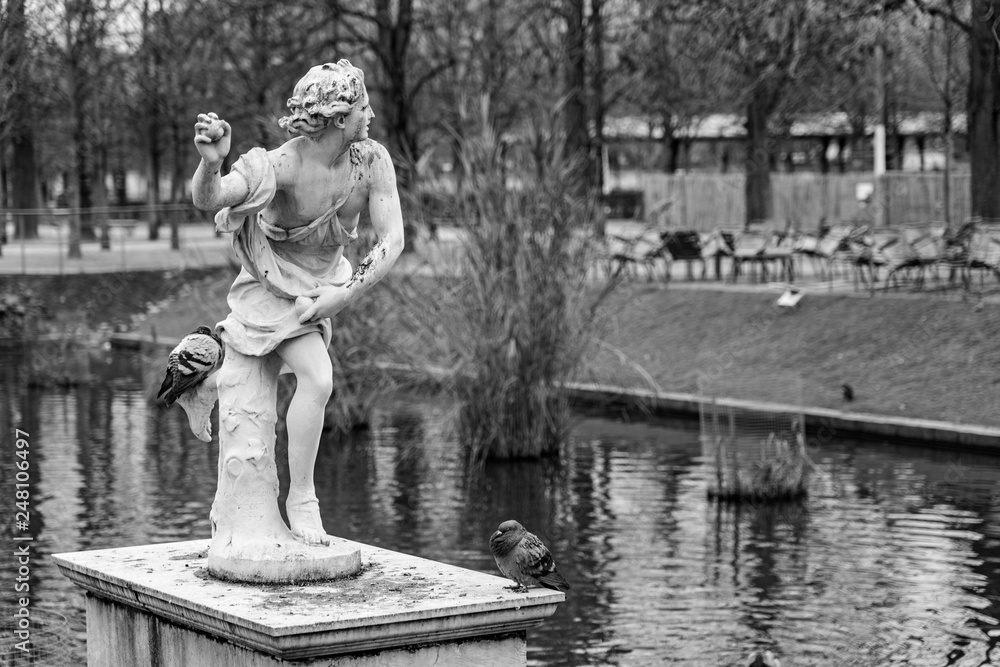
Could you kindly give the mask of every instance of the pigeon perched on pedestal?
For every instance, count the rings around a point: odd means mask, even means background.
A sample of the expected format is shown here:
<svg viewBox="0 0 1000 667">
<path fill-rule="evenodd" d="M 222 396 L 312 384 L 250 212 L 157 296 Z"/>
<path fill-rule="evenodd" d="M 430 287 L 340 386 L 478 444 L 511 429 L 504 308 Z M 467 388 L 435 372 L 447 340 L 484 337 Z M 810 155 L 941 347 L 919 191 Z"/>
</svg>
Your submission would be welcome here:
<svg viewBox="0 0 1000 667">
<path fill-rule="evenodd" d="M 504 576 L 519 584 L 510 588 L 514 590 L 526 591 L 528 585 L 538 585 L 554 590 L 565 592 L 570 588 L 569 584 L 557 570 L 550 552 L 537 536 L 529 532 L 517 521 L 509 520 L 500 524 L 499 528 L 491 536 L 489 544 L 499 569 Z"/>
<path fill-rule="evenodd" d="M 156 399 L 168 407 L 177 401 L 187 413 L 191 429 L 200 440 L 207 442 L 211 440 L 210 414 L 217 400 L 217 387 L 213 374 L 222 364 L 224 357 L 224 348 L 221 339 L 208 327 L 201 326 L 184 338 L 169 354 L 166 375 Z"/>
</svg>

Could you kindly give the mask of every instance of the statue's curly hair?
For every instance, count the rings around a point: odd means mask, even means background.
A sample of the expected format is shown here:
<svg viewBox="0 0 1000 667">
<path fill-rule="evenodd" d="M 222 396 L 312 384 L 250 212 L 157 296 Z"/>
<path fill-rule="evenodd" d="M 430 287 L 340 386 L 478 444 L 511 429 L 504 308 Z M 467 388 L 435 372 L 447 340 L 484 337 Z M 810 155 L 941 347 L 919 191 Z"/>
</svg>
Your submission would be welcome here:
<svg viewBox="0 0 1000 667">
<path fill-rule="evenodd" d="M 293 97 L 289 98 L 286 105 L 293 114 L 279 119 L 279 126 L 293 134 L 301 134 L 293 121 L 295 114 L 301 110 L 315 119 L 325 119 L 324 126 L 337 114 L 349 114 L 365 93 L 364 75 L 362 70 L 354 66 L 346 59 L 342 59 L 335 63 L 328 63 L 311 68 L 307 73 L 295 86 Z"/>
</svg>

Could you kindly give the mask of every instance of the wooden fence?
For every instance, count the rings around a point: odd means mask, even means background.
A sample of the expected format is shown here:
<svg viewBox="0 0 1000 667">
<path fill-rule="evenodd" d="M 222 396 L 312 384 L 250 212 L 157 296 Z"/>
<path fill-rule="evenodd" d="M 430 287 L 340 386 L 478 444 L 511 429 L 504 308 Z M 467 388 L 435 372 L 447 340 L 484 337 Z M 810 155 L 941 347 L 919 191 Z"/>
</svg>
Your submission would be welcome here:
<svg viewBox="0 0 1000 667">
<path fill-rule="evenodd" d="M 646 221 L 672 227 L 704 231 L 713 229 L 742 227 L 745 221 L 744 174 L 694 174 L 676 175 L 642 172 L 619 172 L 611 174 L 611 189 L 641 191 Z M 857 221 L 872 222 L 872 203 L 865 209 L 858 203 L 857 192 L 859 184 L 874 184 L 874 176 L 870 173 L 832 174 L 804 173 L 776 173 L 771 175 L 774 221 L 806 231 L 815 231 L 823 220 L 828 224 Z M 886 207 L 885 224 L 890 225 L 944 220 L 944 174 L 937 172 L 901 172 L 884 175 Z M 970 178 L 968 172 L 951 175 L 951 222 L 956 223 L 968 219 L 970 210 Z"/>
</svg>

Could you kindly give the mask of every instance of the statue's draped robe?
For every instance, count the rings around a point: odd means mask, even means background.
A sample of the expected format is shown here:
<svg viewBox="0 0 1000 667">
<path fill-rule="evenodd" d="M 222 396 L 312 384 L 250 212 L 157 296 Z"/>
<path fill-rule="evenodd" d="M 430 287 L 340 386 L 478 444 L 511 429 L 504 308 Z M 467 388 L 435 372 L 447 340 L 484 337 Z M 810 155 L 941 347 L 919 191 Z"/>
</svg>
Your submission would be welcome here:
<svg viewBox="0 0 1000 667">
<path fill-rule="evenodd" d="M 262 356 L 272 352 L 282 341 L 314 331 L 321 333 L 326 344 L 331 340 L 332 324 L 329 318 L 307 324 L 300 324 L 294 305 L 295 298 L 321 285 L 343 285 L 351 277 L 352 267 L 343 254 L 343 248 L 357 240 L 356 228 L 348 229 L 341 225 L 337 213 L 351 193 L 350 188 L 320 217 L 308 224 L 287 229 L 277 225 L 268 207 L 276 193 L 276 176 L 265 149 L 257 147 L 242 156 L 232 167 L 248 181 L 250 194 L 243 203 L 221 210 L 216 217 L 216 230 L 233 233 L 233 247 L 242 265 L 242 270 L 230 289 L 228 300 L 231 312 L 217 327 L 226 346 L 248 356 Z M 354 184 L 357 180 L 352 172 L 347 182 Z"/>
</svg>

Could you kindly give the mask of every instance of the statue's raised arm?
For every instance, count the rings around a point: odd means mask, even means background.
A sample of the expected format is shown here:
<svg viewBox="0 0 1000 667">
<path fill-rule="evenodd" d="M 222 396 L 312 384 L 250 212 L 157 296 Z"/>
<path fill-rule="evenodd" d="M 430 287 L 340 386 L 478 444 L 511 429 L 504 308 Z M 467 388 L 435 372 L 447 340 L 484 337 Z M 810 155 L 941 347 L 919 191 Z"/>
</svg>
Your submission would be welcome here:
<svg viewBox="0 0 1000 667">
<path fill-rule="evenodd" d="M 234 205 L 244 200 L 249 192 L 249 188 L 244 178 L 237 173 L 221 178 L 221 165 L 230 152 L 231 142 L 231 127 L 226 121 L 221 119 L 214 113 L 199 114 L 195 127 L 194 143 L 202 159 L 195 173 L 192 183 L 192 192 L 194 204 L 202 210 L 212 210 Z"/>
</svg>

